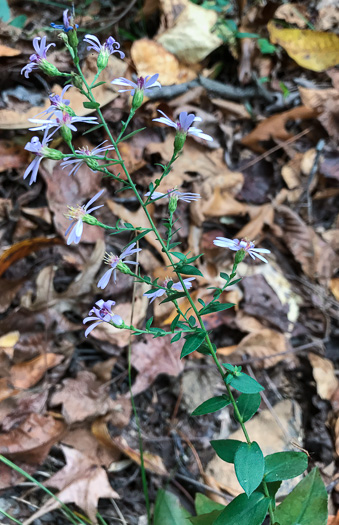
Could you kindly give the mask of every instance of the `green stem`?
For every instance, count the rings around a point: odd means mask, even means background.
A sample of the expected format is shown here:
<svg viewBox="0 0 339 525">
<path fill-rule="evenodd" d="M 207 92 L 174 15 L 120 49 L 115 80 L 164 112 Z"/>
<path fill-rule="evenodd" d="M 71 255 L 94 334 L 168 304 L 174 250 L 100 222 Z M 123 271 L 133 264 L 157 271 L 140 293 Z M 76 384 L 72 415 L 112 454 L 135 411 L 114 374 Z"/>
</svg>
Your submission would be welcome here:
<svg viewBox="0 0 339 525">
<path fill-rule="evenodd" d="M 239 421 L 247 443 L 250 445 L 251 441 L 231 390 L 229 386 L 225 381 L 226 375 L 219 361 L 205 326 L 197 308 L 190 294 L 187 289 L 181 274 L 176 270 L 175 263 L 167 246 L 164 242 L 157 229 L 150 214 L 146 208 L 151 199 L 152 192 L 145 204 L 142 199 L 126 167 L 116 143 L 99 107 L 97 111 L 105 129 L 115 149 L 116 154 L 120 162 L 127 179 L 133 191 L 144 211 L 155 235 L 162 248 L 162 250 L 167 256 L 180 282 L 188 300 L 197 318 L 201 328 L 205 333 L 205 340 L 209 348 L 211 355 L 224 382 L 235 413 Z M 165 168 L 160 180 L 162 180 L 169 172 L 174 161 L 177 157 L 174 152 L 171 160 Z M 77 66 L 80 74 L 88 90 L 88 97 L 90 101 L 96 102 L 90 90 L 79 66 Z M 269 511 L 272 523 L 274 518 L 272 502 L 270 502 Z M 264 490 L 268 491 L 266 483 L 263 481 Z M 232 276 L 235 270 L 233 265 Z M 179 309 L 179 313 L 183 314 Z"/>
</svg>

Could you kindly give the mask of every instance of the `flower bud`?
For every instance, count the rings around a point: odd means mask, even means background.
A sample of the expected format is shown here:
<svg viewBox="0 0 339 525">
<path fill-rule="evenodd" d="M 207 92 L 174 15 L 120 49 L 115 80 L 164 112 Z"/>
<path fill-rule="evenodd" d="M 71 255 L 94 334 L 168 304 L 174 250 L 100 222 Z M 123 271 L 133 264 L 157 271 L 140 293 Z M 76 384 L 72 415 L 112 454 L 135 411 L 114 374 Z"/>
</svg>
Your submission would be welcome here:
<svg viewBox="0 0 339 525">
<path fill-rule="evenodd" d="M 39 66 L 42 71 L 49 76 L 62 76 L 62 74 L 54 65 L 50 63 L 45 59 L 44 59 L 39 62 Z"/>
<path fill-rule="evenodd" d="M 42 150 L 43 157 L 48 158 L 54 160 L 62 160 L 64 156 L 63 153 L 58 150 L 52 148 L 44 147 Z"/>
<path fill-rule="evenodd" d="M 246 251 L 243 249 L 241 249 L 237 251 L 235 255 L 235 265 L 238 265 L 244 259 L 246 255 Z"/>
<path fill-rule="evenodd" d="M 181 131 L 177 131 L 174 142 L 174 151 L 175 153 L 179 153 L 182 150 L 186 140 L 186 133 L 185 133 Z"/>
<path fill-rule="evenodd" d="M 101 51 L 98 56 L 97 63 L 97 67 L 100 72 L 107 67 L 108 63 L 109 55 L 107 52 L 108 51 Z"/>
<path fill-rule="evenodd" d="M 177 208 L 178 197 L 177 195 L 171 195 L 169 201 L 169 210 L 172 215 L 176 210 Z"/>
<path fill-rule="evenodd" d="M 72 133 L 68 126 L 64 125 L 62 125 L 60 129 L 60 133 L 62 137 L 67 144 L 71 144 L 72 140 Z"/>
<path fill-rule="evenodd" d="M 121 261 L 119 261 L 116 267 L 120 272 L 129 275 L 134 275 L 134 274 L 131 270 L 126 264 Z"/>
<path fill-rule="evenodd" d="M 133 97 L 132 104 L 132 108 L 134 111 L 136 110 L 142 105 L 144 97 L 144 91 L 139 89 L 136 89 Z"/>
<path fill-rule="evenodd" d="M 98 171 L 97 170 L 99 166 L 99 163 L 94 159 L 93 159 L 90 158 L 85 160 L 86 163 L 89 168 L 94 171 Z"/>
<path fill-rule="evenodd" d="M 77 73 L 72 72 L 72 84 L 77 88 L 80 90 L 82 90 L 83 86 L 83 82 L 80 76 L 81 75 L 75 74 Z"/>
<path fill-rule="evenodd" d="M 82 221 L 86 223 L 91 225 L 95 225 L 97 226 L 103 224 L 90 214 L 86 214 L 82 217 Z"/>
<path fill-rule="evenodd" d="M 76 29 L 72 29 L 67 33 L 69 45 L 75 50 L 77 49 L 79 42 L 77 37 L 77 33 Z"/>
</svg>

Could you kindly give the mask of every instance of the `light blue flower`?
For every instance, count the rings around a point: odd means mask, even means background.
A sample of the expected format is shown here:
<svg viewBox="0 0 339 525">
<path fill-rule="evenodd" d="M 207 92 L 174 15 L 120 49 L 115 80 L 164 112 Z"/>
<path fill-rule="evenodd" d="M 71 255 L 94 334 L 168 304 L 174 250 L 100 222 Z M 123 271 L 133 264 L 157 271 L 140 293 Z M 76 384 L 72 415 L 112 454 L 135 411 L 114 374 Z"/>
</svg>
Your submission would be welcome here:
<svg viewBox="0 0 339 525">
<path fill-rule="evenodd" d="M 136 90 L 141 91 L 146 95 L 150 92 L 152 88 L 157 87 L 161 87 L 161 83 L 157 81 L 159 74 L 156 74 L 152 76 L 146 76 L 145 78 L 141 77 L 138 78 L 136 83 L 123 77 L 118 77 L 120 78 L 115 79 L 111 82 L 112 84 L 125 87 L 127 89 L 120 89 L 117 91 L 121 93 L 123 92 L 130 91 L 132 96 L 134 95 Z"/>
<path fill-rule="evenodd" d="M 35 69 L 39 68 L 42 61 L 46 59 L 48 49 L 52 46 L 54 46 L 57 44 L 51 43 L 46 46 L 46 42 L 47 38 L 45 35 L 43 38 L 39 37 L 35 37 L 33 40 L 33 46 L 36 52 L 36 53 L 31 55 L 29 59 L 31 61 L 27 65 L 22 68 L 21 73 L 27 78 L 29 78 L 29 74 Z"/>
<path fill-rule="evenodd" d="M 118 315 L 112 312 L 112 307 L 116 305 L 115 301 L 109 300 L 110 301 L 105 301 L 102 299 L 95 303 L 98 307 L 94 306 L 90 311 L 89 314 L 90 315 L 83 320 L 83 324 L 86 324 L 88 322 L 92 322 L 94 323 L 86 328 L 85 335 L 86 338 L 92 330 L 100 324 L 104 322 L 112 322 L 118 326 L 119 326 L 123 323 L 123 319 Z"/>
<path fill-rule="evenodd" d="M 158 297 L 159 297 L 163 296 L 166 292 L 165 288 L 162 288 L 150 293 L 145 292 L 143 295 L 150 299 L 151 299 L 150 304 Z M 191 277 L 183 279 L 183 281 L 187 289 L 190 289 L 192 286 L 191 280 L 192 281 L 196 279 L 194 277 Z M 181 282 L 177 282 L 172 285 L 171 290 L 179 291 L 183 291 L 184 290 L 182 285 Z M 170 279 L 166 279 L 163 284 L 166 288 Z"/>
<path fill-rule="evenodd" d="M 176 129 L 177 133 L 181 133 L 190 135 L 195 136 L 208 141 L 213 141 L 212 137 L 206 134 L 200 129 L 192 127 L 193 122 L 199 122 L 203 120 L 199 117 L 198 117 L 193 114 L 189 114 L 185 111 L 181 112 L 177 121 L 173 122 L 165 113 L 160 110 L 157 111 L 163 115 L 163 116 L 152 120 L 167 125 Z"/>
<path fill-rule="evenodd" d="M 80 206 L 80 205 L 75 208 L 68 206 L 69 212 L 65 217 L 72 221 L 71 225 L 67 229 L 65 233 L 65 237 L 69 234 L 67 241 L 67 245 L 70 245 L 72 243 L 77 244 L 80 242 L 83 231 L 83 219 L 85 215 L 88 215 L 95 210 L 103 206 L 103 205 L 96 206 L 89 209 L 88 208 L 101 196 L 105 189 L 103 189 L 90 199 L 86 205 Z"/>
<path fill-rule="evenodd" d="M 95 35 L 86 34 L 83 40 L 91 45 L 87 47 L 87 50 L 93 50 L 95 51 L 104 57 L 108 58 L 111 54 L 115 53 L 119 54 L 121 59 L 125 58 L 125 54 L 120 50 L 120 45 L 112 36 L 108 37 L 104 44 L 102 45 L 99 40 Z"/>
<path fill-rule="evenodd" d="M 110 269 L 106 271 L 99 281 L 97 287 L 103 289 L 107 286 L 113 272 L 113 278 L 114 284 L 116 281 L 116 271 L 118 266 L 125 258 L 134 254 L 142 250 L 139 248 L 134 248 L 136 245 L 136 243 L 133 243 L 125 249 L 119 256 L 111 253 L 106 255 L 104 260 L 110 267 Z M 134 261 L 124 261 L 124 264 L 137 265 L 138 263 Z"/>
<path fill-rule="evenodd" d="M 263 253 L 272 253 L 267 249 L 261 249 L 255 248 L 254 242 L 250 242 L 243 239 L 242 240 L 236 239 L 232 240 L 227 238 L 221 237 L 217 237 L 213 242 L 216 246 L 230 249 L 234 251 L 244 250 L 246 252 L 250 255 L 252 259 L 258 258 L 265 263 L 269 263 L 264 257 L 259 254 Z"/>
</svg>

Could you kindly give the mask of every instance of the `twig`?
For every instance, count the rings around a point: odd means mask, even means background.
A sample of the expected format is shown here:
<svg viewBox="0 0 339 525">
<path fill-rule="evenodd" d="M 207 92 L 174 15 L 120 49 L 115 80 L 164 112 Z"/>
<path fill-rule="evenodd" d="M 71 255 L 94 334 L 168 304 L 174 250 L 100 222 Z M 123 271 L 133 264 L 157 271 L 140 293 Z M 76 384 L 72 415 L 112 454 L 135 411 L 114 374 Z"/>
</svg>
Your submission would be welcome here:
<svg viewBox="0 0 339 525">
<path fill-rule="evenodd" d="M 148 95 L 149 100 L 171 99 L 181 95 L 193 88 L 200 86 L 204 87 L 207 91 L 222 98 L 229 99 L 227 100 L 241 101 L 245 99 L 258 98 L 263 98 L 269 102 L 274 102 L 276 99 L 276 95 L 266 90 L 260 89 L 256 86 L 244 87 L 240 87 L 209 79 L 200 75 L 198 78 L 191 81 L 180 84 L 169 86 L 164 86 L 160 88 L 154 88 Z"/>
<path fill-rule="evenodd" d="M 322 139 L 320 139 L 317 144 L 316 149 L 316 153 L 311 170 L 310 171 L 307 183 L 306 191 L 307 201 L 308 221 L 310 225 L 312 222 L 312 201 L 310 193 L 310 188 L 317 170 L 320 158 L 320 155 L 325 145 L 325 141 Z"/>
<path fill-rule="evenodd" d="M 286 145 L 288 145 L 294 142 L 311 131 L 311 128 L 308 128 L 287 140 L 273 147 L 264 153 L 256 157 L 249 162 L 243 166 L 240 165 L 238 169 L 243 170 L 247 169 L 268 156 L 273 153 L 284 147 Z"/>
</svg>

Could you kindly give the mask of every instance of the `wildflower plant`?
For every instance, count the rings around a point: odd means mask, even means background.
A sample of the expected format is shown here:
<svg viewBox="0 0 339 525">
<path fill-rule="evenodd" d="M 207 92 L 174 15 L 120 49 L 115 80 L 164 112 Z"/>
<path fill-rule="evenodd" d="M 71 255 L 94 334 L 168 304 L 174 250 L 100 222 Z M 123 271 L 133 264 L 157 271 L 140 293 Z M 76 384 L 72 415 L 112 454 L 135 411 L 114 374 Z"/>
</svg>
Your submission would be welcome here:
<svg viewBox="0 0 339 525">
<path fill-rule="evenodd" d="M 130 92 L 133 97 L 129 115 L 118 135 L 114 136 L 103 115 L 95 95 L 96 82 L 108 62 L 110 55 L 114 53 L 124 59 L 119 43 L 110 37 L 102 44 L 95 35 L 86 35 L 84 39 L 90 52 L 98 53 L 97 72 L 91 84 L 85 78 L 79 60 L 77 26 L 65 11 L 63 26 L 53 26 L 62 32 L 62 38 L 73 59 L 75 70 L 64 75 L 84 95 L 84 107 L 97 112 L 97 116 L 83 117 L 75 115 L 69 100 L 63 98 L 68 87 L 63 88 L 61 97 L 51 96 L 51 108 L 46 111 L 47 117 L 30 119 L 36 126 L 34 131 L 44 131 L 43 139 L 35 137 L 25 147 L 36 156 L 27 169 L 24 178 L 31 174 L 30 184 L 36 182 L 40 160 L 44 157 L 62 161 L 62 168 L 70 168 L 70 175 L 79 176 L 84 163 L 94 172 L 101 172 L 119 183 L 119 189 L 133 192 L 149 223 L 149 228 L 118 221 L 116 225 L 102 224 L 92 213 L 104 204 L 98 204 L 104 190 L 100 191 L 85 204 L 70 203 L 67 215 L 71 223 L 65 234 L 68 244 L 81 242 L 84 223 L 89 227 L 104 228 L 112 234 L 128 233 L 135 235 L 119 256 L 109 252 L 103 260 L 109 266 L 98 282 L 98 290 L 105 289 L 111 279 L 115 282 L 117 271 L 133 276 L 136 281 L 149 287 L 144 295 L 151 301 L 172 302 L 177 312 L 168 330 L 153 325 L 153 318 L 148 319 L 143 328 L 131 326 L 119 315 L 119 302 L 113 299 L 97 301 L 83 322 L 87 325 L 86 337 L 102 323 L 107 323 L 118 329 L 129 329 L 134 336 L 143 335 L 155 338 L 162 337 L 166 343 L 182 340 L 181 359 L 196 351 L 203 354 L 214 362 L 225 390 L 224 394 L 207 400 L 194 410 L 192 415 L 198 417 L 221 410 L 228 406 L 232 407 L 234 417 L 242 429 L 244 441 L 224 439 L 211 441 L 211 445 L 222 460 L 234 464 L 235 472 L 243 492 L 228 505 L 201 516 L 190 518 L 192 523 L 208 525 L 261 525 L 268 514 L 269 524 L 292 525 L 300 522 L 291 520 L 290 509 L 300 501 L 300 494 L 292 492 L 280 506 L 276 507 L 275 497 L 282 481 L 301 475 L 308 467 L 308 457 L 303 451 L 278 451 L 265 457 L 258 443 L 252 441 L 245 424 L 258 411 L 264 387 L 243 371 L 241 367 L 221 362 L 204 320 L 206 315 L 232 308 L 234 304 L 221 302 L 223 292 L 240 281 L 236 275 L 238 266 L 247 255 L 264 263 L 269 262 L 262 256 L 271 253 L 267 248 L 256 248 L 252 241 L 217 237 L 213 244 L 222 249 L 236 251 L 231 274 L 221 273 L 222 286 L 212 288 L 210 300 L 206 302 L 201 299 L 195 302 L 190 292 L 201 273 L 194 263 L 201 255 L 189 256 L 178 250 L 175 226 L 178 199 L 188 204 L 199 199 L 201 195 L 172 188 L 167 191 L 161 191 L 163 179 L 171 177 L 171 168 L 180 155 L 184 154 L 185 142 L 189 135 L 207 141 L 214 139 L 193 125 L 202 119 L 182 111 L 175 122 L 164 113 L 153 121 L 173 128 L 173 153 L 168 165 L 162 165 L 162 174 L 155 182 L 151 182 L 145 196 L 140 194 L 120 152 L 119 143 L 135 133 L 126 134 L 127 128 L 147 92 L 160 86 L 157 75 L 140 78 L 135 82 L 122 78 L 112 79 L 112 83 Z M 163 252 L 167 256 L 174 278 L 160 283 L 143 274 L 135 258 L 141 250 L 137 244 L 148 232 L 153 232 Z M 75 149 L 73 145 L 73 133 L 77 123 L 102 126 L 109 141 L 100 144 L 91 151 Z M 42 40 L 34 39 L 33 44 L 36 52 L 22 71 L 26 76 L 38 67 L 49 76 L 60 76 L 47 61 L 46 52 L 52 44 L 46 45 L 46 36 Z M 149 205 L 161 199 L 168 204 L 168 217 L 165 221 L 165 235 L 161 234 L 150 214 Z M 325 489 L 320 482 L 317 495 L 320 509 L 314 515 L 313 525 L 325 523 L 324 513 Z M 47 146 L 57 131 L 70 149 L 66 154 Z M 114 164 L 120 165 L 121 174 L 115 176 L 107 169 Z M 180 298 L 187 298 L 189 310 L 181 308 Z M 148 518 L 150 524 L 149 505 Z"/>
</svg>

